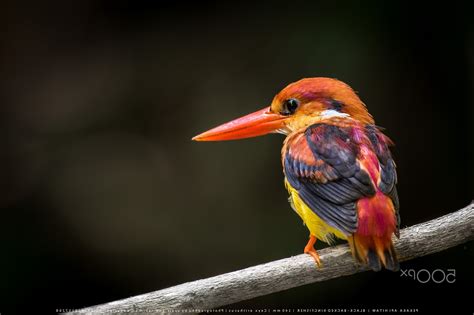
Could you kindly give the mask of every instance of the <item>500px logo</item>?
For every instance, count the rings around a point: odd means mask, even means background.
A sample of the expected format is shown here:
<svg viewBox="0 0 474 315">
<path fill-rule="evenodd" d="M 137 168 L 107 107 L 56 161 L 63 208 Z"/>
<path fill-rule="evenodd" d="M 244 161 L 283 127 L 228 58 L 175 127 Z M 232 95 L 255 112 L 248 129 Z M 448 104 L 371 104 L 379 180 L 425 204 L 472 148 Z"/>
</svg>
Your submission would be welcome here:
<svg viewBox="0 0 474 315">
<path fill-rule="evenodd" d="M 417 271 L 413 269 L 404 269 L 406 270 L 401 269 L 401 277 L 405 276 L 416 280 L 421 283 L 426 283 L 430 281 L 437 283 L 441 283 L 445 282 L 450 283 L 454 283 L 456 279 L 456 269 L 448 269 L 445 271 L 441 269 L 437 269 L 430 271 L 426 269 L 422 269 Z"/>
</svg>

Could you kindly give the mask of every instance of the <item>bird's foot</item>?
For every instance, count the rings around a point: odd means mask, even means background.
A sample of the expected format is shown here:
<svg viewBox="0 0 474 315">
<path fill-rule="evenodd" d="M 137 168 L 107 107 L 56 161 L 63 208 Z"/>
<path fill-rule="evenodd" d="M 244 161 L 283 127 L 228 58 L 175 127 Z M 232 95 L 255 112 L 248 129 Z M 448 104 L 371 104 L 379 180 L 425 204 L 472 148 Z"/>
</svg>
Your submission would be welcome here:
<svg viewBox="0 0 474 315">
<path fill-rule="evenodd" d="M 322 266 L 319 255 L 315 249 L 314 250 L 314 245 L 316 242 L 316 237 L 312 235 L 311 234 L 308 242 L 304 249 L 304 253 L 307 254 L 311 255 L 315 261 L 318 267 L 321 268 Z"/>
</svg>

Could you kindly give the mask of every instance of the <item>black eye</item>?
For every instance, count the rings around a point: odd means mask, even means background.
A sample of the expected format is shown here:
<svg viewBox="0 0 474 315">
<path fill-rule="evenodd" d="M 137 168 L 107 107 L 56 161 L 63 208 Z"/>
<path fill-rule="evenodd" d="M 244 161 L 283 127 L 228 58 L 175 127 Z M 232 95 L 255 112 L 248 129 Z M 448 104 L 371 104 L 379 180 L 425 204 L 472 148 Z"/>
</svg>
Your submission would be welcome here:
<svg viewBox="0 0 474 315">
<path fill-rule="evenodd" d="M 290 115 L 294 114 L 300 103 L 297 99 L 292 98 L 284 101 L 283 106 L 283 110 L 282 108 L 281 114 L 286 115 Z"/>
</svg>

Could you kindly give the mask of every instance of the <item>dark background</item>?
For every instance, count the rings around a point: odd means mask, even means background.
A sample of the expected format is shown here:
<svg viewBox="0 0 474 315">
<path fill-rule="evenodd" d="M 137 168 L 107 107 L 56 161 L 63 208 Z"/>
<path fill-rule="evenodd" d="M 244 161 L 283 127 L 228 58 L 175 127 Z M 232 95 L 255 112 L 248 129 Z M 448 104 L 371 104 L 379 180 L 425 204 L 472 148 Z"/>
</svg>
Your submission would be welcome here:
<svg viewBox="0 0 474 315">
<path fill-rule="evenodd" d="M 474 32 L 471 9 L 464 4 L 446 3 L 420 7 L 396 2 L 299 2 L 231 3 L 156 1 L 87 1 L 32 4 L 20 3 L 6 5 L 0 15 L 4 23 L 2 84 L 5 98 L 1 107 L 0 200 L 2 215 L 0 233 L 2 248 L 0 291 L 0 313 L 42 311 L 90 306 L 302 253 L 308 232 L 288 204 L 280 164 L 281 134 L 227 143 L 194 143 L 189 138 L 213 126 L 268 105 L 274 95 L 287 84 L 304 77 L 325 76 L 341 79 L 357 90 L 378 123 L 395 142 L 394 154 L 398 165 L 402 226 L 409 226 L 452 212 L 470 203 L 473 198 L 474 94 Z M 472 315 L 472 305 L 474 249 L 472 242 L 440 253 L 401 264 L 403 269 L 456 269 L 456 283 L 422 284 L 393 272 L 369 272 L 306 286 L 229 306 L 233 308 L 345 307 L 420 308 L 420 312 L 443 308 Z"/>
</svg>

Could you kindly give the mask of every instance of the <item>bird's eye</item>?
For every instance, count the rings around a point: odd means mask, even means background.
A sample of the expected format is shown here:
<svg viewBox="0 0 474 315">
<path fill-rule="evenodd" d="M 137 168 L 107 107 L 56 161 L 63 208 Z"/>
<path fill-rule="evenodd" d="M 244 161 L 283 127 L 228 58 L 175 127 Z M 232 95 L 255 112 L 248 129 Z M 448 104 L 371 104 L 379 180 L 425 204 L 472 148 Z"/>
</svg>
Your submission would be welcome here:
<svg viewBox="0 0 474 315">
<path fill-rule="evenodd" d="M 300 103 L 297 99 L 292 98 L 284 101 L 283 106 L 281 113 L 281 114 L 286 115 L 290 115 L 294 114 Z"/>
</svg>

